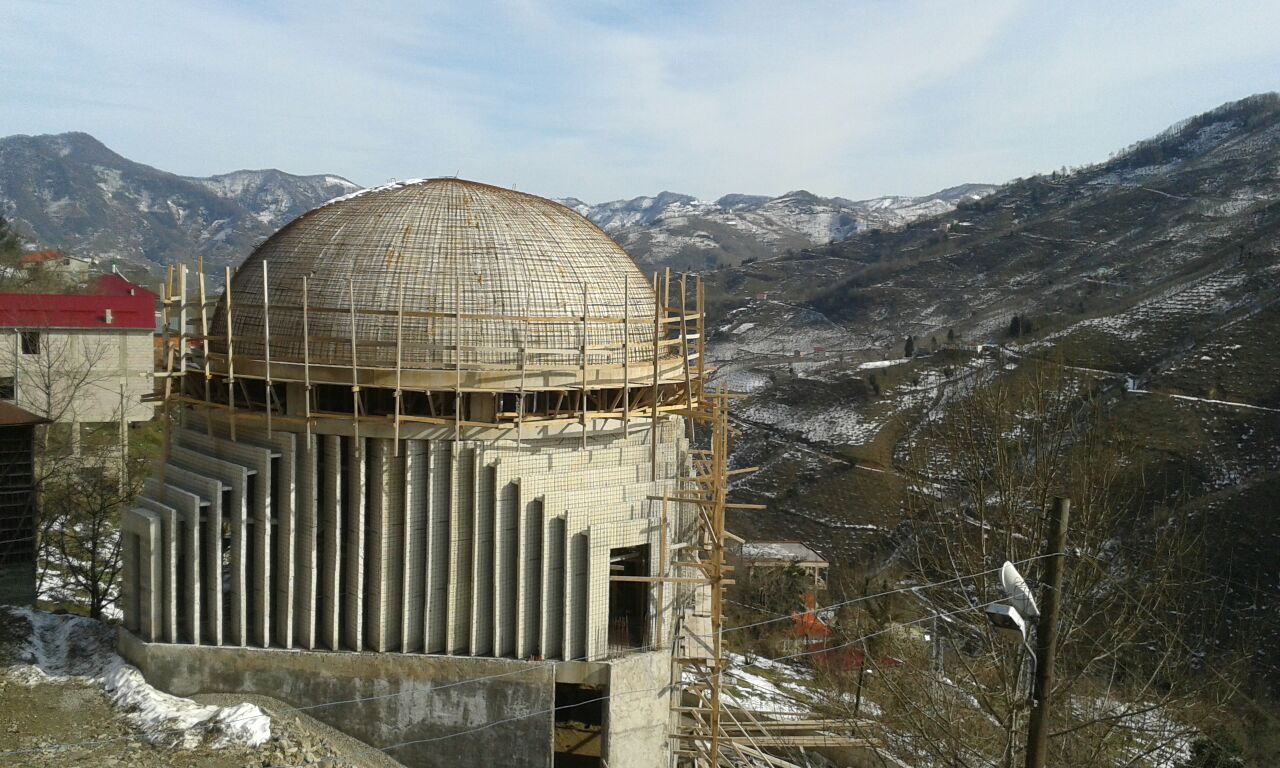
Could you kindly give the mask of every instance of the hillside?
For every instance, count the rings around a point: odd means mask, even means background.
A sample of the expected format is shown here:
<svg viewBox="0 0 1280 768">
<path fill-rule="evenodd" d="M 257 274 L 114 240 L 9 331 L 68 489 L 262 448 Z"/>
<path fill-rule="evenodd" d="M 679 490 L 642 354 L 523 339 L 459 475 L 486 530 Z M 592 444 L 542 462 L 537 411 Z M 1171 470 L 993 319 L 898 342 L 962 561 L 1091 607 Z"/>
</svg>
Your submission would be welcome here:
<svg viewBox="0 0 1280 768">
<path fill-rule="evenodd" d="M 84 132 L 37 136 L 0 137 L 0 213 L 30 239 L 75 253 L 118 259 L 155 266 L 180 258 L 205 257 L 213 266 L 238 262 L 252 247 L 295 216 L 331 198 L 351 192 L 359 186 L 337 176 L 295 176 L 275 170 L 241 171 L 205 178 L 182 177 L 125 159 Z"/>
<path fill-rule="evenodd" d="M 917 476 L 918 436 L 966 397 L 976 379 L 1049 364 L 1080 378 L 1116 433 L 1137 436 L 1133 472 L 1143 478 L 1134 513 L 1156 521 L 1174 510 L 1197 527 L 1206 545 L 1204 598 L 1223 602 L 1248 621 L 1226 633 L 1255 632 L 1270 651 L 1257 659 L 1274 683 L 1280 680 L 1280 616 L 1258 608 L 1258 595 L 1280 596 L 1280 536 L 1264 511 L 1280 485 L 1280 360 L 1273 343 L 1280 326 L 1280 97 L 1273 94 L 1244 99 L 1188 120 L 1095 166 L 1014 181 L 990 195 L 892 232 L 864 232 L 839 243 L 718 271 L 710 284 L 720 322 L 709 342 L 724 381 L 751 394 L 737 411 L 744 437 L 738 460 L 765 468 L 737 486 L 739 496 L 771 504 L 767 514 L 735 516 L 738 533 L 816 541 L 829 558 L 865 563 L 893 557 L 901 543 L 902 489 Z M 906 359 L 902 342 L 911 335 L 917 355 Z M 947 463 L 945 451 L 931 457 L 934 471 Z"/>
<path fill-rule="evenodd" d="M 821 197 L 800 189 L 777 197 L 730 194 L 711 202 L 667 191 L 653 197 L 642 197 L 590 205 L 574 198 L 559 201 L 587 217 L 611 235 L 643 266 L 661 265 L 684 269 L 702 269 L 739 264 L 787 251 L 843 240 L 858 232 L 899 228 L 916 219 L 948 212 L 958 204 L 977 200 L 996 188 L 990 185 L 966 184 L 921 197 L 890 196 L 860 201 Z"/>
</svg>

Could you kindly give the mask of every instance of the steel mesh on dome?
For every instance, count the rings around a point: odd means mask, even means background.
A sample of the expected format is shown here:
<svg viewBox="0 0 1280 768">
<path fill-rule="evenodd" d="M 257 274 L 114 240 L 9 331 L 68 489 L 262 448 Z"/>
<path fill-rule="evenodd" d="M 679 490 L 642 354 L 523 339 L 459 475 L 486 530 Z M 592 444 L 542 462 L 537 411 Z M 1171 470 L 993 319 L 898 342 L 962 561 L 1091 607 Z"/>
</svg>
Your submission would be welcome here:
<svg viewBox="0 0 1280 768">
<path fill-rule="evenodd" d="M 457 179 L 437 179 L 371 191 L 315 209 L 283 228 L 256 250 L 237 271 L 230 286 L 234 358 L 265 359 L 268 341 L 271 360 L 303 362 L 303 276 L 307 276 L 307 353 L 312 365 L 352 366 L 352 305 L 354 297 L 356 352 L 359 367 L 395 368 L 401 295 L 403 308 L 400 354 L 403 369 L 445 369 L 459 364 L 510 367 L 570 367 L 582 364 L 584 289 L 589 364 L 622 364 L 624 333 L 631 363 L 651 361 L 656 300 L 652 287 L 627 254 L 602 231 L 573 211 L 543 198 Z M 226 333 L 222 301 L 211 324 L 215 335 Z M 212 339 L 214 353 L 226 353 L 226 342 Z M 263 262 L 267 264 L 267 295 L 264 309 Z"/>
</svg>

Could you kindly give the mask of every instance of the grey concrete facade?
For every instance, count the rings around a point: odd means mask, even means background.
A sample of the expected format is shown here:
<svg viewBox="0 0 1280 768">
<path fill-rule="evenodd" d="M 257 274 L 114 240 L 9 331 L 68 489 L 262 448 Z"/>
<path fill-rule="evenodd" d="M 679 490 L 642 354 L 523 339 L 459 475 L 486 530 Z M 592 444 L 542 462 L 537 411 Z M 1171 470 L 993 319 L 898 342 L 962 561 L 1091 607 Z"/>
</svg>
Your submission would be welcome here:
<svg viewBox="0 0 1280 768">
<path fill-rule="evenodd" d="M 176 637 L 199 644 L 578 660 L 602 659 L 611 654 L 608 626 L 610 551 L 645 545 L 655 554 L 662 548 L 658 504 L 649 497 L 679 491 L 686 446 L 678 421 L 659 421 L 659 479 L 650 481 L 652 427 L 605 432 L 582 445 L 576 438 L 524 442 L 404 440 L 398 453 L 391 439 L 325 435 L 317 437 L 324 450 L 300 450 L 307 437 L 277 430 L 272 434 L 241 424 L 233 441 L 226 423 L 215 423 L 211 435 L 198 422 L 176 430 L 168 461 L 148 480 L 144 503 L 173 522 L 161 525 L 163 544 L 173 552 L 173 563 L 161 562 L 181 584 L 143 585 L 133 570 L 125 581 L 126 592 L 150 589 L 187 609 Z M 665 606 L 651 595 L 649 638 L 665 636 L 676 591 L 669 589 Z M 141 625 L 128 615 L 125 624 L 136 632 Z M 651 559 L 648 575 L 658 574 L 656 558 Z"/>
</svg>

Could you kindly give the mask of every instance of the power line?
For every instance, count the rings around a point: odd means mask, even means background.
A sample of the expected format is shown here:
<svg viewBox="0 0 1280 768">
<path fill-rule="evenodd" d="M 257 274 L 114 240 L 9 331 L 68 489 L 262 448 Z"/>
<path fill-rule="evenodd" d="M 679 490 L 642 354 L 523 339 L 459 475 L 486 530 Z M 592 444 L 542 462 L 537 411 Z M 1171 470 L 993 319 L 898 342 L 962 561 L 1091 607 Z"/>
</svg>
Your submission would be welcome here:
<svg viewBox="0 0 1280 768">
<path fill-rule="evenodd" d="M 999 572 L 1001 568 L 997 567 L 973 574 L 961 576 L 942 581 L 893 589 L 870 595 L 863 596 L 815 608 L 806 612 L 813 613 L 830 610 L 864 601 L 892 595 L 940 586 Z M 790 614 L 784 615 L 778 614 L 776 618 L 725 628 L 725 632 L 751 628 L 790 619 Z M 1054 556 L 1054 554 L 1046 554 L 1015 561 L 1017 566 L 1048 557 Z M 754 608 L 758 610 L 766 610 L 761 608 Z"/>
</svg>

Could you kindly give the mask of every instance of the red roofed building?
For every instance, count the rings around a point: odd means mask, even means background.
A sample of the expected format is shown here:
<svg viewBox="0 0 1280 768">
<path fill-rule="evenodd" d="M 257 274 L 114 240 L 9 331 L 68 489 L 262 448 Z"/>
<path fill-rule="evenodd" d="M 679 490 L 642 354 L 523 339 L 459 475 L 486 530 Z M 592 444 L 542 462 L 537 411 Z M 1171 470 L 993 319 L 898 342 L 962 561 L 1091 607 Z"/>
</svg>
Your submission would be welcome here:
<svg viewBox="0 0 1280 768">
<path fill-rule="evenodd" d="M 44 250 L 26 254 L 21 257 L 21 264 L 25 267 L 31 269 L 39 268 L 44 269 L 52 269 L 72 273 L 85 273 L 94 262 L 91 260 L 69 255 L 56 250 Z"/>
<path fill-rule="evenodd" d="M 119 420 L 122 408 L 128 421 L 150 420 L 155 408 L 142 400 L 152 394 L 154 369 L 152 343 L 155 327 L 156 295 L 114 274 L 98 276 L 87 292 L 71 294 L 0 294 L 0 401 L 6 401 L 56 422 L 93 423 Z"/>
</svg>

